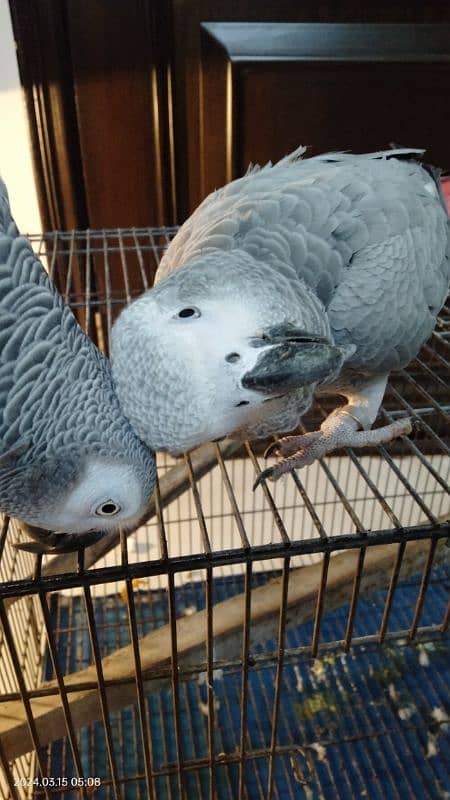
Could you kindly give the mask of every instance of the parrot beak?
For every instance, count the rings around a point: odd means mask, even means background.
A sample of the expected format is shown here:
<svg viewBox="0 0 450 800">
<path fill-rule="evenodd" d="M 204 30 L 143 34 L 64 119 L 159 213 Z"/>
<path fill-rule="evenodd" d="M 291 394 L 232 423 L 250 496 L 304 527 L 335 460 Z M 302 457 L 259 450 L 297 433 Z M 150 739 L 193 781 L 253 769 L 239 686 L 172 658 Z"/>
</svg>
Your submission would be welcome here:
<svg viewBox="0 0 450 800">
<path fill-rule="evenodd" d="M 261 338 L 255 340 L 255 346 L 265 347 L 254 367 L 243 376 L 242 385 L 247 389 L 269 395 L 282 393 L 319 382 L 329 377 L 338 370 L 349 353 L 345 350 L 329 343 L 326 338 L 307 332 L 288 323 L 276 326 L 265 332 Z"/>
<path fill-rule="evenodd" d="M 15 544 L 15 548 L 21 550 L 38 554 L 51 554 L 71 552 L 83 549 L 95 543 L 105 535 L 106 531 L 91 531 L 81 534 L 77 534 L 51 531 L 45 530 L 21 521 L 20 525 L 23 532 L 29 535 L 34 541 L 27 541 Z"/>
</svg>

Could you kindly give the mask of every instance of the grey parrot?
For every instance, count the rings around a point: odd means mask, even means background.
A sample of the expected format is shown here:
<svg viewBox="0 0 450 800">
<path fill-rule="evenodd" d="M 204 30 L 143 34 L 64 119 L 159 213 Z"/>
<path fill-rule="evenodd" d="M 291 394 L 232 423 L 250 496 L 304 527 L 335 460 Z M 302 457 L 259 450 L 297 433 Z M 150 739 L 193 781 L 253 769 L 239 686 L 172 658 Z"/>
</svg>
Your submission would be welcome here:
<svg viewBox="0 0 450 800">
<path fill-rule="evenodd" d="M 281 461 L 262 475 L 276 479 L 280 474 L 307 464 L 339 447 L 381 443 L 411 431 L 411 420 L 403 419 L 371 431 L 381 403 L 390 371 L 407 365 L 430 335 L 447 293 L 449 281 L 449 224 L 437 170 L 421 166 L 416 157 L 424 151 L 400 149 L 363 155 L 332 154 L 303 159 L 303 147 L 273 166 L 252 167 L 246 175 L 209 195 L 174 237 L 159 266 L 156 285 L 124 310 L 114 325 L 112 340 L 113 375 L 121 404 L 139 435 L 152 448 L 177 453 L 226 435 L 255 438 L 294 430 L 319 391 L 343 395 L 348 402 L 328 416 L 317 432 L 282 438 L 275 447 Z"/>
<path fill-rule="evenodd" d="M 74 549 L 90 544 L 111 529 L 135 527 L 144 514 L 155 482 L 155 456 L 140 440 L 124 415 L 114 390 L 110 363 L 83 332 L 70 309 L 63 301 L 25 237 L 20 236 L 11 215 L 6 187 L 0 180 L 0 510 L 25 522 L 25 529 L 37 541 L 23 547 L 38 552 L 54 552 Z"/>
</svg>

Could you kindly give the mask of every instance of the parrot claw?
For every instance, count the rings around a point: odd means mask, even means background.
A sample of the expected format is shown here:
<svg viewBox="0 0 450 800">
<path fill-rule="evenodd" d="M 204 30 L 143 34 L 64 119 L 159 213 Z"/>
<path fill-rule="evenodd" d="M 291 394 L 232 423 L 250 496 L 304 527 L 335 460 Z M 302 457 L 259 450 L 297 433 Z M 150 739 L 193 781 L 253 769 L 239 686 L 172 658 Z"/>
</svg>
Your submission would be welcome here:
<svg viewBox="0 0 450 800">
<path fill-rule="evenodd" d="M 267 458 L 272 455 L 285 458 L 296 454 L 304 448 L 310 446 L 319 439 L 320 439 L 322 435 L 320 431 L 313 431 L 302 435 L 282 437 L 268 446 L 264 453 L 264 458 Z"/>
<path fill-rule="evenodd" d="M 291 472 L 295 469 L 305 466 L 315 460 L 315 457 L 311 458 L 307 455 L 303 453 L 303 447 L 306 452 L 309 447 L 323 436 L 320 431 L 314 431 L 312 432 L 298 436 L 286 436 L 270 444 L 266 449 L 264 453 L 264 458 L 274 455 L 282 458 L 277 464 L 262 471 L 253 485 L 253 491 L 265 480 L 275 481 L 282 475 Z"/>
<path fill-rule="evenodd" d="M 269 456 L 273 455 L 277 455 L 279 454 L 279 450 L 280 442 L 278 441 L 274 441 L 268 446 L 264 452 L 263 456 L 266 460 Z"/>
<path fill-rule="evenodd" d="M 253 486 L 253 492 L 263 481 L 268 480 L 275 481 L 284 474 L 289 473 L 298 466 L 292 458 L 287 458 L 280 461 L 273 466 L 267 468 L 260 473 Z"/>
<path fill-rule="evenodd" d="M 282 475 L 310 465 L 320 458 L 341 447 L 361 447 L 386 443 L 399 436 L 404 436 L 411 432 L 414 422 L 409 418 L 403 418 L 381 428 L 369 430 L 357 430 L 357 422 L 350 414 L 339 409 L 327 418 L 319 431 L 314 431 L 301 435 L 284 437 L 270 445 L 264 453 L 265 457 L 275 454 L 282 459 L 273 466 L 262 471 L 255 482 L 253 489 L 267 479 L 275 481 Z"/>
<path fill-rule="evenodd" d="M 257 487 L 267 480 L 274 480 L 273 474 L 274 470 L 274 467 L 269 467 L 262 471 L 258 476 L 253 485 L 252 490 L 255 491 Z"/>
</svg>

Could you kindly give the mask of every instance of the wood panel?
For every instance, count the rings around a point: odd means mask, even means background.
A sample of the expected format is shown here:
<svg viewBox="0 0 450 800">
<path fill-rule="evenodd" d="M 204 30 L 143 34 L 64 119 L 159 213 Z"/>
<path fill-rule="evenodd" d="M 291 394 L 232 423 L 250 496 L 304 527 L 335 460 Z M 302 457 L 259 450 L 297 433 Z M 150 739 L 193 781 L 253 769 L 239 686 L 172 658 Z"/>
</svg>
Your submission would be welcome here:
<svg viewBox="0 0 450 800">
<path fill-rule="evenodd" d="M 24 88 L 33 147 L 33 158 L 37 181 L 40 210 L 45 230 L 63 230 L 86 227 L 88 222 L 82 175 L 80 146 L 78 135 L 69 51 L 69 44 L 62 14 L 58 12 L 54 0 L 41 0 L 35 3 L 24 0 L 14 0 L 10 5 L 21 79 Z"/>
<path fill-rule="evenodd" d="M 314 64 L 278 65 L 272 70 L 267 64 L 244 68 L 240 73 L 239 97 L 242 113 L 240 128 L 243 137 L 235 144 L 239 151 L 235 172 L 240 175 L 250 161 L 262 162 L 281 157 L 299 144 L 307 144 L 309 153 L 314 154 L 331 150 L 353 150 L 357 152 L 369 152 L 388 147 L 392 142 L 407 146 L 426 148 L 430 162 L 450 168 L 450 145 L 447 128 L 448 110 L 444 101 L 450 82 L 450 59 L 448 65 L 433 65 L 433 69 L 426 69 L 422 64 L 400 65 L 365 63 L 356 70 L 353 64 Z"/>
<path fill-rule="evenodd" d="M 63 4 L 55 0 L 15 0 L 11 4 L 22 79 L 24 85 L 33 143 L 34 159 L 44 222 L 46 229 L 142 227 L 172 224 L 175 218 L 175 188 L 173 166 L 169 81 L 170 35 L 170 5 L 162 0 L 70 0 Z M 123 292 L 122 264 L 119 253 L 109 258 L 110 286 L 106 286 L 104 258 L 92 255 L 91 295 L 105 296 L 106 292 Z M 135 259 L 129 266 L 129 289 L 141 288 L 140 271 Z M 83 284 L 83 266 L 75 258 L 72 264 L 75 288 L 79 291 Z M 55 276 L 60 289 L 65 285 L 64 274 Z"/>
<path fill-rule="evenodd" d="M 447 133 L 447 95 L 450 84 L 450 25 L 403 25 L 253 24 L 209 23 L 202 26 L 202 80 L 200 86 L 200 163 L 205 164 L 199 183 L 202 196 L 245 171 L 250 162 L 264 163 L 283 156 L 300 144 L 309 145 L 311 154 L 331 150 L 351 150 L 362 152 L 386 148 L 392 142 L 407 146 L 425 147 L 430 161 L 450 169 L 450 144 Z"/>
<path fill-rule="evenodd" d="M 234 21 L 279 23 L 283 22 L 360 23 L 369 25 L 373 23 L 437 23 L 450 22 L 450 3 L 434 0 L 425 3 L 421 0 L 411 0 L 407 3 L 394 3 L 390 0 L 379 0 L 375 3 L 364 3 L 359 0 L 327 0 L 319 3 L 315 0 L 305 0 L 295 3 L 290 0 L 267 0 L 263 3 L 257 0 L 197 0 L 173 0 L 173 29 L 174 45 L 173 54 L 174 130 L 177 171 L 178 218 L 181 222 L 198 204 L 202 198 L 200 167 L 201 163 L 200 152 L 200 97 L 201 47 L 200 24 L 204 22 Z"/>
<path fill-rule="evenodd" d="M 11 4 L 20 68 L 25 90 L 32 134 L 37 175 L 44 199 L 43 216 L 47 228 L 136 226 L 170 224 L 174 217 L 174 208 L 168 77 L 170 50 L 170 5 L 161 0 L 70 0 L 65 3 L 54 0 L 14 0 Z"/>
<path fill-rule="evenodd" d="M 47 228 L 61 228 L 151 224 L 181 222 L 196 206 L 203 195 L 205 176 L 212 168 L 218 146 L 213 130 L 200 125 L 208 86 L 201 68 L 201 22 L 227 21 L 252 22 L 336 23 L 359 22 L 369 29 L 373 23 L 405 23 L 450 22 L 450 4 L 437 0 L 394 3 L 389 0 L 363 4 L 360 0 L 328 0 L 324 2 L 281 0 L 195 0 L 66 0 L 10 0 L 31 126 L 43 217 Z M 267 93 L 261 67 L 240 87 L 242 103 L 251 89 Z M 229 59 L 228 74 L 234 73 L 234 99 L 239 96 L 238 88 L 244 74 L 241 68 L 237 77 L 233 59 Z M 224 105 L 212 94 L 212 105 L 224 113 Z M 227 158 L 229 168 L 234 155 L 229 145 Z M 236 133 L 241 131 L 243 120 L 238 114 Z M 261 139 L 267 135 L 267 125 L 261 130 Z M 213 67 L 210 61 L 204 63 L 205 71 Z M 200 158 L 201 151 L 208 154 L 206 162 Z M 278 133 L 275 146 L 283 143 Z"/>
<path fill-rule="evenodd" d="M 100 227 L 160 225 L 168 221 L 170 205 L 165 194 L 167 164 L 159 124 L 158 99 L 154 42 L 148 3 L 134 0 L 125 3 L 121 0 L 70 0 L 67 4 L 67 22 L 72 57 L 74 86 L 86 195 L 90 227 Z"/>
</svg>

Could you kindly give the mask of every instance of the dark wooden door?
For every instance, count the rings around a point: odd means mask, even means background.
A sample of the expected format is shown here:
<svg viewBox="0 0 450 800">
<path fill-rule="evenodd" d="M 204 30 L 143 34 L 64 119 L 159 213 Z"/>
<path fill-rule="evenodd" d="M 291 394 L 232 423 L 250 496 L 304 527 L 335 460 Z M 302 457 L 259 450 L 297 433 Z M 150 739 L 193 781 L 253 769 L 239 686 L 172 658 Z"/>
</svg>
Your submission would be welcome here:
<svg viewBox="0 0 450 800">
<path fill-rule="evenodd" d="M 450 36 L 450 5 L 436 0 L 426 3 L 412 0 L 407 4 L 381 0 L 375 5 L 348 0 L 294 3 L 290 0 L 195 0 L 10 0 L 21 72 L 27 100 L 43 216 L 47 229 L 159 225 L 182 222 L 209 190 L 244 171 L 249 161 L 275 159 L 302 142 L 316 151 L 332 148 L 366 150 L 386 146 L 391 140 L 428 147 L 434 161 L 450 168 L 450 145 L 444 132 L 449 82 Z M 380 24 L 413 26 L 376 28 Z M 255 23 L 270 23 L 258 29 L 251 26 Z"/>
<path fill-rule="evenodd" d="M 46 227 L 53 229 L 89 227 L 143 226 L 169 224 L 175 217 L 169 102 L 168 65 L 171 54 L 170 35 L 170 5 L 163 0 L 36 0 L 13 0 L 10 5 L 18 48 L 19 65 L 26 96 L 33 140 L 36 171 L 41 191 L 41 210 Z"/>
<path fill-rule="evenodd" d="M 428 160 L 450 169 L 450 149 L 447 131 L 448 107 L 445 99 L 450 82 L 450 25 L 279 23 L 208 23 L 202 25 L 202 79 L 200 87 L 200 135 L 199 184 L 201 196 L 244 172 L 249 164 L 279 159 L 300 145 L 307 145 L 309 154 L 345 150 L 368 152 L 388 148 L 392 143 L 426 149 Z"/>
<path fill-rule="evenodd" d="M 202 143 L 209 141 L 213 158 L 219 156 L 215 141 L 216 132 L 202 124 L 202 87 L 206 73 L 211 85 L 211 71 L 220 70 L 220 64 L 212 62 L 205 51 L 205 38 L 202 34 L 201 23 L 269 23 L 272 29 L 279 23 L 322 23 L 335 25 L 353 23 L 370 27 L 377 24 L 437 24 L 450 23 L 450 5 L 439 0 L 399 2 L 388 0 L 364 3 L 359 0 L 303 0 L 297 3 L 290 0 L 194 0 L 173 0 L 173 105 L 178 217 L 181 221 L 203 198 L 202 173 L 211 169 L 212 161 L 204 162 Z M 253 76 L 248 76 L 247 85 L 255 84 L 257 71 L 260 83 L 262 118 L 251 124 L 255 132 L 252 146 L 242 158 L 238 169 L 245 168 L 248 159 L 275 158 L 302 140 L 313 147 L 317 142 L 303 138 L 301 124 L 305 114 L 299 104 L 292 110 L 292 94 L 283 88 L 283 80 L 276 83 L 278 110 L 282 107 L 283 94 L 289 96 L 278 125 L 271 103 L 274 93 L 267 83 L 263 86 L 265 76 L 273 85 L 277 78 L 277 69 L 285 70 L 290 81 L 296 79 L 288 74 L 290 67 L 284 62 L 278 69 L 275 58 L 265 68 L 261 62 L 265 52 L 260 48 L 259 57 L 255 51 L 248 67 Z M 233 71 L 233 89 L 239 97 L 238 123 L 233 129 L 235 135 L 250 140 L 245 121 L 257 112 L 258 92 L 252 92 L 250 103 L 247 95 L 240 95 L 238 84 L 244 72 L 232 57 L 227 59 Z M 355 103 L 352 115 L 347 117 L 347 126 L 354 131 L 364 126 Z M 401 104 L 404 109 L 407 103 L 419 106 L 422 98 L 415 92 L 410 96 L 405 93 Z M 445 108 L 448 90 L 441 84 L 439 97 L 435 101 Z M 355 76 L 361 69 L 356 60 L 347 66 Z M 387 88 L 390 81 L 390 69 L 395 75 L 396 66 L 392 65 L 385 72 Z M 336 147 L 322 135 L 319 146 Z M 341 115 L 338 121 L 333 118 L 333 128 L 345 123 Z M 448 29 L 445 34 L 447 53 L 450 45 Z M 450 167 L 449 150 L 443 163 Z M 354 145 L 354 140 L 340 145 L 347 148 Z M 235 146 L 242 153 L 243 140 Z M 271 151 L 265 149 L 265 143 L 271 141 Z M 331 60 L 330 71 L 335 70 L 335 61 Z M 407 139 L 414 142 L 413 129 Z M 266 101 L 270 92 L 271 102 Z M 288 116 L 289 126 L 284 125 Z M 387 135 L 378 137 L 384 141 Z M 432 83 L 427 86 L 433 91 Z"/>
</svg>

